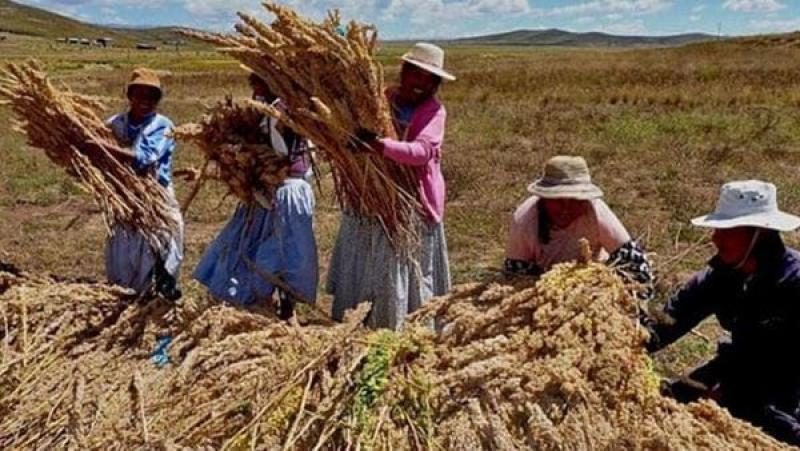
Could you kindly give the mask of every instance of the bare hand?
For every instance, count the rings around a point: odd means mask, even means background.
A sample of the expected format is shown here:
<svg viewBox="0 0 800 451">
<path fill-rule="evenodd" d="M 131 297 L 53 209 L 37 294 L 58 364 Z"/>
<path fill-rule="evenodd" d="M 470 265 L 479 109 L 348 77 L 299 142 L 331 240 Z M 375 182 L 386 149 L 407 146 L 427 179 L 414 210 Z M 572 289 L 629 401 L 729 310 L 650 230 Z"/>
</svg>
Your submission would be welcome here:
<svg viewBox="0 0 800 451">
<path fill-rule="evenodd" d="M 196 180 L 200 177 L 200 172 L 197 168 L 189 167 L 191 168 L 178 169 L 173 172 L 174 177 L 181 178 L 187 182 L 191 182 Z"/>
</svg>

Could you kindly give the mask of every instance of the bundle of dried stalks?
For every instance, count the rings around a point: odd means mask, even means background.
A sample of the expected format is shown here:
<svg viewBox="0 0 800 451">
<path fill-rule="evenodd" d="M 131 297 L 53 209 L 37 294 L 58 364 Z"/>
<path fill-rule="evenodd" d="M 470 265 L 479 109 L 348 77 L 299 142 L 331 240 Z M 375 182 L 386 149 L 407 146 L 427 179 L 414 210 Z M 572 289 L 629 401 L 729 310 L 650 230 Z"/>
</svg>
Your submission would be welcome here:
<svg viewBox="0 0 800 451">
<path fill-rule="evenodd" d="M 16 130 L 27 135 L 30 146 L 44 150 L 49 158 L 79 180 L 84 188 L 92 194 L 104 213 L 109 232 L 114 224 L 120 223 L 142 232 L 154 246 L 164 247 L 179 225 L 170 214 L 167 190 L 152 177 L 138 176 L 130 166 L 119 161 L 112 151 L 119 148 L 111 131 L 96 113 L 104 107 L 99 102 L 66 89 L 57 89 L 49 80 L 42 66 L 34 61 L 23 64 L 9 64 L 0 77 L 0 94 L 8 98 L 19 120 L 15 125 Z"/>
<path fill-rule="evenodd" d="M 278 321 L 265 310 L 247 311 L 190 299 L 176 307 L 159 301 L 141 304 L 125 297 L 125 293 L 100 285 L 80 285 L 45 278 L 20 280 L 0 296 L 4 326 L 0 331 L 0 342 L 5 345 L 0 368 L 0 447 L 114 448 L 122 445 L 143 447 L 178 443 L 193 447 L 208 446 L 219 447 L 248 437 L 254 426 L 264 434 L 262 442 L 278 443 L 294 412 L 296 398 L 313 374 L 333 381 L 333 371 L 344 375 L 356 365 L 358 343 L 368 332 L 361 325 L 369 306 L 364 306 L 343 324 L 330 327 L 309 324 L 303 328 Z M 158 336 L 174 336 L 170 351 L 174 365 L 159 369 L 148 358 Z"/>
<path fill-rule="evenodd" d="M 659 394 L 659 379 L 643 346 L 647 334 L 637 325 L 637 305 L 621 280 L 602 264 L 561 264 L 536 282 L 520 282 L 515 286 L 497 284 L 461 286 L 449 297 L 431 303 L 415 314 L 415 321 L 424 322 L 434 317 L 445 329 L 436 339 L 435 356 L 425 368 L 434 389 L 430 400 L 437 415 L 433 441 L 449 449 L 562 449 L 565 443 L 577 449 L 742 449 L 779 449 L 783 446 L 748 424 L 735 419 L 713 403 L 682 405 Z"/>
<path fill-rule="evenodd" d="M 318 24 L 304 19 L 288 8 L 272 3 L 265 3 L 264 7 L 277 18 L 269 26 L 251 16 L 240 13 L 241 22 L 237 25 L 238 35 L 189 33 L 193 36 L 216 45 L 222 52 L 235 58 L 265 80 L 269 87 L 289 106 L 285 112 L 266 105 L 255 105 L 319 146 L 321 157 L 331 164 L 338 200 L 343 207 L 365 217 L 379 221 L 397 247 L 406 248 L 416 242 L 416 223 L 420 206 L 417 182 L 412 170 L 394 163 L 372 152 L 354 153 L 351 149 L 356 131 L 363 128 L 391 137 L 396 135 L 392 123 L 389 105 L 385 97 L 382 67 L 374 58 L 377 35 L 376 28 L 353 22 L 349 23 L 343 35 L 338 14 L 332 13 L 326 21 Z"/>
<path fill-rule="evenodd" d="M 267 134 L 262 131 L 263 113 L 249 105 L 242 105 L 229 98 L 209 109 L 199 124 L 188 124 L 178 127 L 175 131 L 175 138 L 195 141 L 208 160 L 214 162 L 219 171 L 218 179 L 225 183 L 233 194 L 246 203 L 257 201 L 264 206 L 271 206 L 275 191 L 289 175 L 290 163 L 288 158 L 279 156 L 270 146 Z"/>
<path fill-rule="evenodd" d="M 128 304 L 121 314 L 108 315 L 99 327 L 93 324 L 80 340 L 54 340 L 50 352 L 35 354 L 11 371 L 14 382 L 10 389 L 0 388 L 0 447 L 160 448 L 279 449 L 548 449 L 782 449 L 780 444 L 709 402 L 681 405 L 658 395 L 658 380 L 642 347 L 644 333 L 637 327 L 634 303 L 623 283 L 603 264 L 565 264 L 557 267 L 538 281 L 518 281 L 515 285 L 475 284 L 458 287 L 451 296 L 433 301 L 416 315 L 406 332 L 370 331 L 361 326 L 369 307 L 364 304 L 343 323 L 332 326 L 285 324 L 259 312 L 194 302 L 174 308 L 164 304 Z M 63 284 L 55 287 L 23 282 L 0 296 L 0 306 L 20 297 L 73 304 L 104 296 L 104 288 L 86 286 L 68 302 L 46 294 L 78 288 Z M 156 336 L 166 331 L 175 337 L 169 352 L 173 364 L 158 369 L 148 358 Z M 25 334 L 19 307 L 6 312 L 6 336 Z M 435 335 L 425 327 L 434 318 L 443 331 Z"/>
</svg>

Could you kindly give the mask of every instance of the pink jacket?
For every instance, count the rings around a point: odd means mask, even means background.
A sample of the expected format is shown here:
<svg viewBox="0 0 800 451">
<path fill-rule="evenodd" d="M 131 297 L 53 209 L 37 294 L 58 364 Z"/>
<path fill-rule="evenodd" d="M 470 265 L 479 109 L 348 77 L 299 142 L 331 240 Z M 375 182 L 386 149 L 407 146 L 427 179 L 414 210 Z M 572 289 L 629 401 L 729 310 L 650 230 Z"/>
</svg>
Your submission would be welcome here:
<svg viewBox="0 0 800 451">
<path fill-rule="evenodd" d="M 417 178 L 421 195 L 421 201 L 426 214 L 427 221 L 435 224 L 443 221 L 446 192 L 446 188 L 444 178 L 441 171 L 442 147 L 445 131 L 446 111 L 443 105 L 434 97 L 415 108 L 405 136 L 402 140 L 382 139 L 384 147 L 384 156 L 402 165 L 412 166 Z"/>
</svg>

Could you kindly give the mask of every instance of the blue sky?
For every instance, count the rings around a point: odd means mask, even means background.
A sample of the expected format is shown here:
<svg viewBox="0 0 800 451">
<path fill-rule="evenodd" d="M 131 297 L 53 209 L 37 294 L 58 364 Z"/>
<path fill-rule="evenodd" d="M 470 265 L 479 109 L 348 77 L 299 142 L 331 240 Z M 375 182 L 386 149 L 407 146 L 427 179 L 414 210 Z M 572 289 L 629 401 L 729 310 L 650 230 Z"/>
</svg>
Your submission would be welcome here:
<svg viewBox="0 0 800 451">
<path fill-rule="evenodd" d="M 314 17 L 321 17 L 327 9 L 340 8 L 345 18 L 378 24 L 384 38 L 462 37 L 523 28 L 560 28 L 573 31 L 600 31 L 627 35 L 638 34 L 659 35 L 695 32 L 717 33 L 719 25 L 724 35 L 785 32 L 800 29 L 800 0 L 278 0 Z M 23 0 L 22 2 L 51 10 L 89 22 L 140 26 L 147 25 L 180 25 L 226 31 L 235 23 L 234 11 L 260 12 L 260 0 Z"/>
</svg>

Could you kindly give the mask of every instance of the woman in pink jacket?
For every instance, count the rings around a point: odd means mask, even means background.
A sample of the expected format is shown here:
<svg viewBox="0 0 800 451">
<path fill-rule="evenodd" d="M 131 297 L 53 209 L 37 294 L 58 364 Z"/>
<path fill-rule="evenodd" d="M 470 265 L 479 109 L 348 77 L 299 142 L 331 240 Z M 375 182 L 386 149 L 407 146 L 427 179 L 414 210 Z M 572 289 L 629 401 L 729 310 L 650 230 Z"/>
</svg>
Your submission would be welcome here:
<svg viewBox="0 0 800 451">
<path fill-rule="evenodd" d="M 435 96 L 443 80 L 456 80 L 453 76 L 444 70 L 444 51 L 433 44 L 419 43 L 404 55 L 399 87 L 387 91 L 399 140 L 383 138 L 370 140 L 368 144 L 373 150 L 400 164 L 412 167 L 417 177 L 424 214 L 420 222 L 421 247 L 411 255 L 398 255 L 392 247 L 380 223 L 344 212 L 328 274 L 327 291 L 334 296 L 333 317 L 341 321 L 346 311 L 365 301 L 374 303 L 367 322 L 369 326 L 401 330 L 406 315 L 417 309 L 430 298 L 445 294 L 450 290 L 451 283 L 443 221 L 446 192 L 444 179 L 441 171 L 442 147 L 445 132 L 446 110 Z"/>
</svg>

